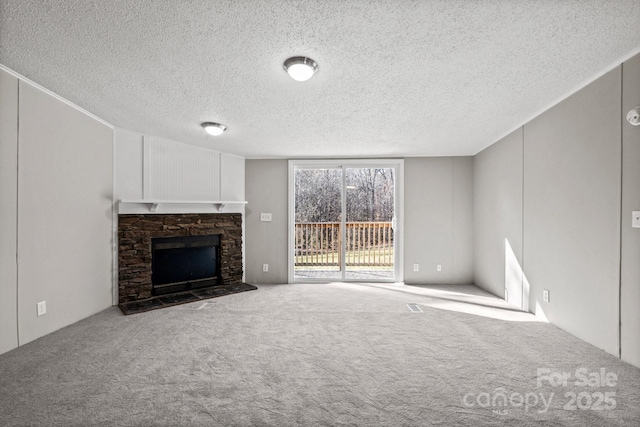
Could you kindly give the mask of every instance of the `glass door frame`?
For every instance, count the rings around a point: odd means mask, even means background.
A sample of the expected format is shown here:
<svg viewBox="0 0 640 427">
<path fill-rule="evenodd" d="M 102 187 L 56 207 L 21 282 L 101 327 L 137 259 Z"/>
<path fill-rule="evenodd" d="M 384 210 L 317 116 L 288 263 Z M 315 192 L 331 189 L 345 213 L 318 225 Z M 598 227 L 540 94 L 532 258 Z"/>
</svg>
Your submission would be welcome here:
<svg viewBox="0 0 640 427">
<path fill-rule="evenodd" d="M 288 201 L 288 283 L 315 282 L 330 282 L 334 281 L 347 282 L 382 282 L 387 283 L 402 282 L 404 267 L 403 263 L 404 219 L 404 159 L 320 159 L 316 160 L 288 160 L 289 167 L 288 178 L 289 182 Z M 346 177 L 344 171 L 348 168 L 391 168 L 395 169 L 394 194 L 394 274 L 392 279 L 351 279 L 345 278 L 346 269 L 344 256 L 341 257 L 341 279 L 315 278 L 295 278 L 295 170 L 300 169 L 339 169 L 343 171 L 342 175 L 341 202 L 342 206 L 341 219 L 343 225 L 346 221 L 346 200 L 345 181 Z M 345 240 L 341 239 L 342 243 L 341 252 L 345 253 Z"/>
</svg>

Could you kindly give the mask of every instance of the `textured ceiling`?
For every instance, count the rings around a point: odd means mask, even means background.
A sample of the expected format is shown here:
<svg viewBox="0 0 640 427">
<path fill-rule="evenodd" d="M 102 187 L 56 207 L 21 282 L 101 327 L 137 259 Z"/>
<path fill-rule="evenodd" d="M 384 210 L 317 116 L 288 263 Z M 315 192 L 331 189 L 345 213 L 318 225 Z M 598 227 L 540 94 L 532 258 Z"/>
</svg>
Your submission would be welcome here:
<svg viewBox="0 0 640 427">
<path fill-rule="evenodd" d="M 426 1 L 324 0 L 320 1 L 108 0 L 0 0 L 0 63 L 73 102 L 118 127 L 209 147 L 249 157 L 342 157 L 471 155 L 488 145 L 640 49 L 640 2 L 636 0 Z M 281 67 L 285 58 L 305 54 L 318 62 L 320 71 L 305 84 L 291 80 Z M 227 124 L 229 130 L 220 138 L 207 137 L 199 125 L 206 120 Z"/>
</svg>

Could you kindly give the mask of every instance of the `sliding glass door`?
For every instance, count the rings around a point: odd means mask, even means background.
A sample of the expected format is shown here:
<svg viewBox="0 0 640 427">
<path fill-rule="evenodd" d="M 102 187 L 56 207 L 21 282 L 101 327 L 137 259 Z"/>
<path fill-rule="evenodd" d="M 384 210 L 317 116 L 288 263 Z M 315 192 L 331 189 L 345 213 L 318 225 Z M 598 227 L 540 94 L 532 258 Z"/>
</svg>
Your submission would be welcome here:
<svg viewBox="0 0 640 427">
<path fill-rule="evenodd" d="M 294 172 L 295 176 L 294 183 L 294 246 L 293 250 L 295 278 L 342 279 L 342 235 L 341 231 L 342 211 L 342 192 L 343 172 L 341 168 L 296 168 Z"/>
<path fill-rule="evenodd" d="M 376 280 L 374 279 L 393 280 L 395 263 L 394 254 L 395 249 L 394 240 L 395 194 L 395 168 L 359 167 L 349 167 L 345 169 L 346 216 L 344 225 L 345 239 L 345 279 Z"/>
<path fill-rule="evenodd" d="M 290 198 L 289 275 L 290 282 L 319 280 L 386 281 L 401 281 L 399 263 L 401 259 L 398 227 L 400 215 L 397 208 L 401 197 L 402 161 L 380 161 L 370 161 L 328 162 L 290 161 Z"/>
</svg>

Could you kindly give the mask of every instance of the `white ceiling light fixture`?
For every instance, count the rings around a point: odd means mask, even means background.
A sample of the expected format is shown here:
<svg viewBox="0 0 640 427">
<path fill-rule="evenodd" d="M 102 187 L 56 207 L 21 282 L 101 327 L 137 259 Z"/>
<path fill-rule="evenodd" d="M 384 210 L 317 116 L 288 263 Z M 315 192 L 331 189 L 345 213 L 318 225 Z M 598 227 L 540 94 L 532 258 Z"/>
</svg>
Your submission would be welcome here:
<svg viewBox="0 0 640 427">
<path fill-rule="evenodd" d="M 222 134 L 227 128 L 226 126 L 219 123 L 211 122 L 205 122 L 201 125 L 207 133 L 213 136 L 218 136 Z"/>
<path fill-rule="evenodd" d="M 290 77 L 297 81 L 304 81 L 308 80 L 317 72 L 318 68 L 318 64 L 313 60 L 307 57 L 291 57 L 284 62 L 284 69 L 286 70 Z"/>
</svg>

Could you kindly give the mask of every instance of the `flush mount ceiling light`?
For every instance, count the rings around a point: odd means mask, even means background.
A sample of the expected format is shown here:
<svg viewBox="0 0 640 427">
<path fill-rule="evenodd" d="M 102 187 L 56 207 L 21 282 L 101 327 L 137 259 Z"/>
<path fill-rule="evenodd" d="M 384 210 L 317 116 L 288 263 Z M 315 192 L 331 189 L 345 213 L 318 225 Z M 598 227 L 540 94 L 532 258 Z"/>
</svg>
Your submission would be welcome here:
<svg viewBox="0 0 640 427">
<path fill-rule="evenodd" d="M 207 133 L 214 136 L 218 136 L 222 134 L 227 128 L 226 126 L 218 123 L 212 122 L 205 122 L 201 125 Z"/>
<path fill-rule="evenodd" d="M 318 64 L 313 60 L 309 58 L 305 57 L 291 57 L 284 62 L 284 68 L 290 76 L 292 78 L 297 81 L 304 81 L 308 80 L 317 72 L 318 68 Z"/>
</svg>

